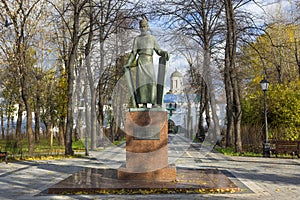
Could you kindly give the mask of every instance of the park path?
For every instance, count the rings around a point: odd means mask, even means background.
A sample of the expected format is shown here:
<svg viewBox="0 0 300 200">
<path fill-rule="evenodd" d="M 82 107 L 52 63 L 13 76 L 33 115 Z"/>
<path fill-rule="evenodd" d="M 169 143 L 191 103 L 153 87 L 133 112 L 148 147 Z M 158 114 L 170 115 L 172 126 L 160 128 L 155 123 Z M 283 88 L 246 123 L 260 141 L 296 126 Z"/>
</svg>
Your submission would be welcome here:
<svg viewBox="0 0 300 200">
<path fill-rule="evenodd" d="M 0 200 L 11 199 L 146 199 L 231 199 L 277 199 L 281 200 L 290 199 L 300 199 L 300 159 L 283 159 L 269 158 L 247 157 L 230 157 L 214 152 L 203 151 L 200 144 L 194 143 L 179 134 L 170 136 L 169 153 L 169 161 L 175 163 L 177 167 L 185 167 L 197 169 L 210 168 L 221 170 L 235 183 L 242 189 L 242 192 L 230 194 L 209 194 L 205 195 L 197 194 L 173 194 L 151 195 L 64 195 L 47 195 L 46 190 L 51 186 L 86 167 L 97 168 L 118 168 L 121 164 L 125 162 L 125 150 L 124 145 L 119 147 L 110 147 L 100 151 L 90 152 L 90 157 L 84 158 L 42 161 L 37 161 L 15 162 L 6 164 L 2 162 L 0 164 Z"/>
</svg>

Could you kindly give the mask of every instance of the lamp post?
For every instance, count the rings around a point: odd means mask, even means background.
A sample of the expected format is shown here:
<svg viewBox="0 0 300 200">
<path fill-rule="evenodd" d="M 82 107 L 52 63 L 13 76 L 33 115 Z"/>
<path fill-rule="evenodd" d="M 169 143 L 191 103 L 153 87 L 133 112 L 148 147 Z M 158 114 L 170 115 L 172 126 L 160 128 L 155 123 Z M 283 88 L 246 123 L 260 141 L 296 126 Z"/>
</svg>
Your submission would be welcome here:
<svg viewBox="0 0 300 200">
<path fill-rule="evenodd" d="M 169 120 L 172 116 L 173 115 L 173 111 L 175 111 L 177 107 L 177 103 L 169 103 L 169 106 L 165 109 L 169 111 L 168 119 L 169 117 Z"/>
<path fill-rule="evenodd" d="M 268 140 L 268 130 L 267 117 L 266 100 L 266 92 L 268 89 L 269 83 L 264 76 L 264 79 L 260 82 L 262 89 L 264 93 L 264 112 L 265 128 L 265 139 L 263 145 L 263 157 L 270 157 L 270 144 Z"/>
<path fill-rule="evenodd" d="M 175 111 L 177 107 L 177 103 L 176 102 L 174 103 L 171 102 L 167 108 L 166 106 L 166 110 L 168 110 L 168 132 L 171 133 L 177 133 L 178 130 L 173 120 L 171 120 L 172 114 L 173 116 L 173 111 Z"/>
</svg>

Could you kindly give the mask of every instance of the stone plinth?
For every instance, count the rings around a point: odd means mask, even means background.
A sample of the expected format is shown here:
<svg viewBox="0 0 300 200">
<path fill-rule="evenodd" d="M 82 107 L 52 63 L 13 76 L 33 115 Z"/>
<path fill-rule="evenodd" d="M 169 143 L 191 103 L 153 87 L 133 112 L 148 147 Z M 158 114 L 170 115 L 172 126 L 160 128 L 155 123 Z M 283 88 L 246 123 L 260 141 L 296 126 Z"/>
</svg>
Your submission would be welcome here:
<svg viewBox="0 0 300 200">
<path fill-rule="evenodd" d="M 168 166 L 168 123 L 167 112 L 163 111 L 158 111 L 144 110 L 142 111 L 132 111 L 126 113 L 126 165 L 118 169 L 118 178 L 124 180 L 145 180 L 176 181 L 176 170 L 175 166 Z"/>
<path fill-rule="evenodd" d="M 118 179 L 121 180 L 136 180 L 155 181 L 170 181 L 168 182 L 175 181 L 176 179 L 176 167 L 173 165 L 171 165 L 164 168 L 155 170 L 154 171 L 138 172 L 133 172 L 133 170 L 129 168 L 126 168 L 122 167 L 118 169 Z"/>
<path fill-rule="evenodd" d="M 229 172 L 225 170 L 209 169 L 199 169 L 177 168 L 177 181 L 151 181 L 127 179 L 121 180 L 117 178 L 117 170 L 111 169 L 82 168 L 82 170 L 55 184 L 48 188 L 48 194 L 65 194 L 69 195 L 74 194 L 93 194 L 91 195 L 100 194 L 126 194 L 130 195 L 137 194 L 177 194 L 182 193 L 186 194 L 197 193 L 220 193 L 231 192 L 253 193 L 251 190 L 240 182 Z M 39 195 L 45 196 L 44 191 Z"/>
</svg>

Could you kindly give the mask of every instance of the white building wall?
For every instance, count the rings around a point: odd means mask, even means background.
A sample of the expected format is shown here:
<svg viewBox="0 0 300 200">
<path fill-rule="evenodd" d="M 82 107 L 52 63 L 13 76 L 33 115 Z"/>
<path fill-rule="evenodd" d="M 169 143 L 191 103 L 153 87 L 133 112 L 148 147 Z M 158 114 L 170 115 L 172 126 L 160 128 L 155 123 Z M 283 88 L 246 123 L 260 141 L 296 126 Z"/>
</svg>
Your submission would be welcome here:
<svg viewBox="0 0 300 200">
<path fill-rule="evenodd" d="M 172 77 L 171 80 L 171 87 L 170 87 L 171 89 L 174 94 L 178 94 L 183 92 L 182 88 L 183 84 L 183 79 L 180 77 Z"/>
</svg>

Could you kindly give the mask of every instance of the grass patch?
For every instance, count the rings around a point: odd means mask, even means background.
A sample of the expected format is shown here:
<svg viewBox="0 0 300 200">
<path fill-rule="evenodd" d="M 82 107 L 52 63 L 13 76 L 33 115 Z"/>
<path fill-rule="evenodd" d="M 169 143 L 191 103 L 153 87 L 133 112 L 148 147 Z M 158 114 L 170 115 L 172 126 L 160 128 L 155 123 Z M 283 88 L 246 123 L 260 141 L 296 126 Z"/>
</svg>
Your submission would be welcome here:
<svg viewBox="0 0 300 200">
<path fill-rule="evenodd" d="M 40 160 L 59 159 L 68 158 L 71 156 L 65 156 L 65 146 L 63 145 L 59 145 L 57 139 L 53 139 L 53 143 L 51 147 L 50 138 L 41 138 L 39 142 L 34 144 L 34 155 L 29 157 L 28 152 L 28 142 L 26 138 L 23 139 L 19 141 L 18 142 L 16 146 L 16 141 L 12 139 L 8 140 L 4 139 L 0 140 L 0 151 L 4 151 L 8 152 L 8 159 L 9 161 L 18 160 Z M 81 140 L 77 140 L 79 141 L 73 141 L 72 145 L 75 155 L 71 158 L 78 157 L 82 157 L 85 150 L 84 142 Z"/>
<path fill-rule="evenodd" d="M 126 140 L 126 138 L 121 139 L 123 140 L 114 141 L 113 144 L 113 145 L 117 146 L 125 142 Z"/>
<path fill-rule="evenodd" d="M 42 155 L 26 156 L 22 156 L 14 155 L 13 157 L 9 157 L 8 160 L 9 161 L 31 161 L 48 160 L 58 160 L 72 158 L 81 158 L 84 156 L 81 154 L 76 154 L 72 156 L 60 155 Z"/>
<path fill-rule="evenodd" d="M 234 147 L 219 147 L 217 146 L 213 149 L 216 150 L 218 152 L 223 154 L 227 156 L 237 156 L 254 157 L 262 157 L 263 155 L 262 153 L 250 152 L 247 151 L 239 153 L 240 152 L 236 152 Z M 291 156 L 293 155 L 287 154 L 279 154 L 278 153 L 277 158 L 289 159 L 293 158 L 297 158 L 297 155 Z M 277 156 L 273 154 L 272 153 L 270 157 L 274 158 Z"/>
<path fill-rule="evenodd" d="M 247 152 L 236 152 L 234 147 L 215 147 L 214 149 L 219 152 L 227 156 L 238 156 L 255 157 L 262 157 L 262 154 L 261 153 Z"/>
</svg>

